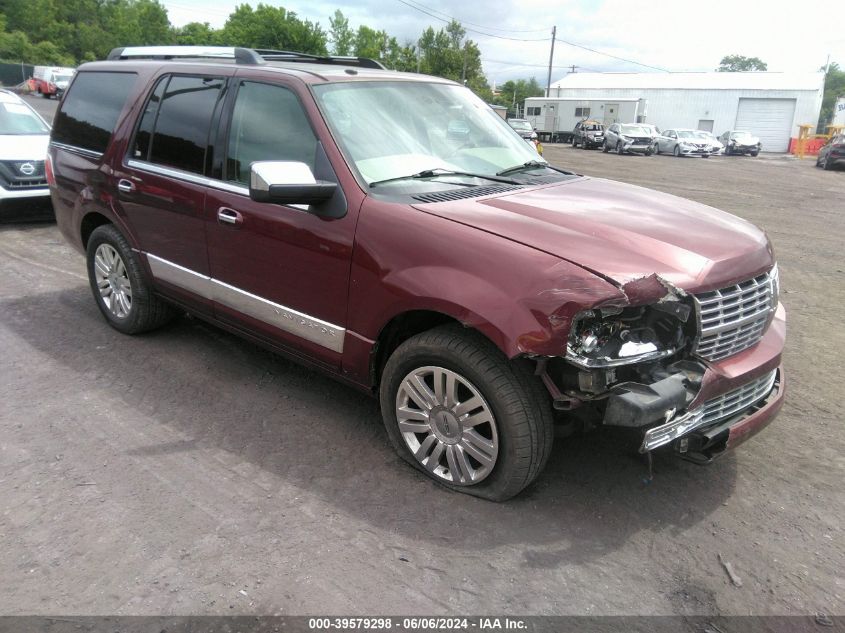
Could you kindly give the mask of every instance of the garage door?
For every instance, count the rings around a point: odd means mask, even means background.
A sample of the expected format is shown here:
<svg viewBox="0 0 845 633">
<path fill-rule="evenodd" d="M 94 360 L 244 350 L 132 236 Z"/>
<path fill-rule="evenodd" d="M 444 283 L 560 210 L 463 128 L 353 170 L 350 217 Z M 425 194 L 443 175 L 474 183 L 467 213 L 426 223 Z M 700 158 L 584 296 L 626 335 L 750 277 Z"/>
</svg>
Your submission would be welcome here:
<svg viewBox="0 0 845 633">
<path fill-rule="evenodd" d="M 762 145 L 763 151 L 786 152 L 788 148 L 796 103 L 795 99 L 780 99 L 740 98 L 735 129 L 749 131 L 760 138 Z"/>
</svg>

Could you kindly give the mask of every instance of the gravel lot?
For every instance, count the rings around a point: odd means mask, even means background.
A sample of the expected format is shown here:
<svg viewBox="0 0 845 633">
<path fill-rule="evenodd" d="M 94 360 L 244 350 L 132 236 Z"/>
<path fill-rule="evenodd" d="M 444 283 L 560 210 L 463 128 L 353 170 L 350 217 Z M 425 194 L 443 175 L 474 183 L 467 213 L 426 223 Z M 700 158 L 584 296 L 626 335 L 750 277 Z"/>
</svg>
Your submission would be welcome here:
<svg viewBox="0 0 845 633">
<path fill-rule="evenodd" d="M 767 229 L 779 258 L 790 326 L 786 363 L 789 400 L 770 429 L 707 468 L 658 455 L 652 483 L 630 437 L 604 432 L 557 441 L 550 465 L 537 484 L 511 503 L 497 505 L 442 490 L 399 461 L 388 444 L 374 401 L 187 316 L 158 333 L 131 339 L 107 327 L 90 296 L 82 258 L 64 244 L 54 224 L 0 227 L 0 509 L 0 614 L 419 614 L 423 613 L 606 614 L 845 614 L 845 557 L 843 553 L 845 441 L 842 419 L 845 282 L 842 244 L 845 233 L 845 173 L 814 170 L 812 162 L 779 157 L 690 159 L 620 156 L 548 145 L 546 157 L 560 166 L 663 190 L 731 211 Z M 742 587 L 733 586 L 716 556 L 720 553 L 742 579 Z"/>
</svg>

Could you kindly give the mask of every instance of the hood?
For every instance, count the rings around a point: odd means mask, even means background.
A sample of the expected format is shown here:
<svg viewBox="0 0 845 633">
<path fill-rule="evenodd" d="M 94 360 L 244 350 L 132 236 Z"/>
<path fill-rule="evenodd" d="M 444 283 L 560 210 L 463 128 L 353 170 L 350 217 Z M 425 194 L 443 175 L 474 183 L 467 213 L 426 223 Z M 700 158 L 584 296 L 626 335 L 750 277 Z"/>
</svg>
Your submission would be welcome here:
<svg viewBox="0 0 845 633">
<path fill-rule="evenodd" d="M 0 160 L 23 160 L 42 161 L 46 159 L 48 145 L 49 143 L 49 134 L 45 134 L 38 135 L 0 135 Z"/>
<path fill-rule="evenodd" d="M 767 236 L 755 226 L 739 218 L 705 205 L 656 191 L 613 181 L 582 177 L 562 183 L 497 197 L 418 205 L 418 209 L 486 231 L 560 257 L 621 285 L 655 273 L 684 290 L 697 292 L 720 287 L 751 277 L 769 268 L 774 262 Z"/>
<path fill-rule="evenodd" d="M 730 139 L 737 144 L 745 146 L 751 146 L 759 144 L 759 138 L 752 136 L 746 136 L 748 137 L 743 137 L 736 139 Z"/>
</svg>

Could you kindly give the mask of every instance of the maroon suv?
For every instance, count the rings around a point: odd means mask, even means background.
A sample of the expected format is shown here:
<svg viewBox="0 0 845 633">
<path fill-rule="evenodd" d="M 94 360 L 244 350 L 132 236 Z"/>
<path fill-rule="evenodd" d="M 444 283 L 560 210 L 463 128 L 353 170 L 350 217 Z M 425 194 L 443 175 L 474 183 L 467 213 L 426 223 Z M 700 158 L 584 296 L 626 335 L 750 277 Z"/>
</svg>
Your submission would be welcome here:
<svg viewBox="0 0 845 633">
<path fill-rule="evenodd" d="M 449 487 L 498 501 L 513 496 L 538 477 L 549 457 L 556 423 L 586 429 L 602 425 L 635 428 L 642 453 L 666 445 L 689 459 L 705 463 L 769 423 L 783 403 L 785 314 L 778 301 L 778 272 L 766 235 L 743 220 L 703 205 L 642 188 L 570 173 L 550 166 L 497 115 L 463 86 L 437 78 L 387 71 L 371 60 L 232 48 L 155 47 L 114 50 L 107 61 L 80 66 L 55 119 L 47 167 L 58 224 L 68 240 L 86 255 L 92 293 L 108 324 L 129 335 L 154 329 L 182 310 L 327 372 L 379 398 L 387 433 L 397 450 L 410 464 Z"/>
</svg>

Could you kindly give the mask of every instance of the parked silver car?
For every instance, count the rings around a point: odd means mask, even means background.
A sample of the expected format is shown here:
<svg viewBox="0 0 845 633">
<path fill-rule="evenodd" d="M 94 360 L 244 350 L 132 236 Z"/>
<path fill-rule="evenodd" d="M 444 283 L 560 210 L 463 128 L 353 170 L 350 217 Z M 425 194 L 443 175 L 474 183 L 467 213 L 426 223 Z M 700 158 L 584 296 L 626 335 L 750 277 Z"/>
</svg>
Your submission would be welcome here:
<svg viewBox="0 0 845 633">
<path fill-rule="evenodd" d="M 725 147 L 725 155 L 735 154 L 757 156 L 761 150 L 762 146 L 759 138 L 747 131 L 734 130 L 724 132 L 719 138 Z"/>
<path fill-rule="evenodd" d="M 709 142 L 701 138 L 697 134 L 697 130 L 687 129 L 669 129 L 662 132 L 655 141 L 655 149 L 657 153 L 670 153 L 677 157 L 686 156 L 696 156 L 709 157 L 713 152 L 713 148 Z"/>
<path fill-rule="evenodd" d="M 711 145 L 712 150 L 710 155 L 717 155 L 722 153 L 724 149 L 724 145 L 710 132 L 701 130 L 697 130 L 696 135 L 700 138 Z"/>
<path fill-rule="evenodd" d="M 650 132 L 645 128 L 637 124 L 628 124 L 614 123 L 607 128 L 602 148 L 604 152 L 615 150 L 618 154 L 629 153 L 641 153 L 648 156 L 652 154 L 653 150 L 653 141 Z"/>
</svg>

